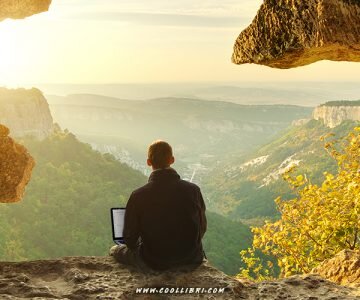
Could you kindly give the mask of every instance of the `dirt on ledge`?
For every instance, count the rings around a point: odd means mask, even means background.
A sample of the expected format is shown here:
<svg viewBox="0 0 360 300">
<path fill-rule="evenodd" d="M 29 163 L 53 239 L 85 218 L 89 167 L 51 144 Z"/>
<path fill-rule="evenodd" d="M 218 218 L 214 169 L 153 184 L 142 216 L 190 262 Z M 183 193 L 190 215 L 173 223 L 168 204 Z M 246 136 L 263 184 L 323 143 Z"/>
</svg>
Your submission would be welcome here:
<svg viewBox="0 0 360 300">
<path fill-rule="evenodd" d="M 66 257 L 60 259 L 13 263 L 5 262 L 0 262 L 0 299 L 7 299 L 112 299 L 259 299 L 299 299 L 303 300 L 330 299 L 335 300 L 360 299 L 359 290 L 355 288 L 340 286 L 324 279 L 317 275 L 296 276 L 276 281 L 266 281 L 259 283 L 250 282 L 245 280 L 241 281 L 226 275 L 205 262 L 199 267 L 193 270 L 174 270 L 161 273 L 155 272 L 151 274 L 140 273 L 136 270 L 117 263 L 112 257 Z M 224 293 L 214 294 L 208 293 L 178 294 L 137 294 L 135 289 L 140 287 L 175 288 L 187 287 L 224 288 Z"/>
</svg>

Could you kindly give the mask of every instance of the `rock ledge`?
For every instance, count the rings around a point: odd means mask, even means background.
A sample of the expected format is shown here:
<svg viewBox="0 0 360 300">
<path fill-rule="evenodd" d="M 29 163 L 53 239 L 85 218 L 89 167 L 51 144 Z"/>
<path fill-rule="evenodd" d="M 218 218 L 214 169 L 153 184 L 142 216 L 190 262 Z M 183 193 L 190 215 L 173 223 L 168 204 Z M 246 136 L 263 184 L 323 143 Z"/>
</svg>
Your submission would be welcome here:
<svg viewBox="0 0 360 300">
<path fill-rule="evenodd" d="M 254 283 L 244 280 L 237 280 L 222 273 L 205 262 L 201 266 L 194 270 L 186 272 L 182 270 L 161 273 L 145 274 L 119 264 L 111 257 L 66 257 L 60 259 L 13 263 L 7 262 L 0 262 L 0 299 L 7 299 L 98 299 L 230 299 L 309 299 L 337 299 L 341 300 L 358 299 L 359 290 L 351 287 L 344 287 L 328 281 L 316 275 L 296 276 L 276 281 L 266 281 L 259 283 Z M 213 287 L 223 287 L 226 291 L 222 294 L 182 294 L 174 295 L 136 294 L 137 287 Z"/>
</svg>

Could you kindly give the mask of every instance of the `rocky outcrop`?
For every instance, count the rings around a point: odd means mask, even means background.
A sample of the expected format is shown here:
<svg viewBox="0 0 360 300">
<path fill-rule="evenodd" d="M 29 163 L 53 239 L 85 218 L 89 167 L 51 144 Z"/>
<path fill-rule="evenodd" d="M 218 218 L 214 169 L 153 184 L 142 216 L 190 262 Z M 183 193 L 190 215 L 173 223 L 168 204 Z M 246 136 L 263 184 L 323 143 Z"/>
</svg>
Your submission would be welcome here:
<svg viewBox="0 0 360 300">
<path fill-rule="evenodd" d="M 327 106 L 326 105 L 322 106 L 316 107 L 313 113 L 313 118 L 316 120 L 322 120 L 327 127 L 333 128 L 339 125 L 344 121 L 347 120 L 360 121 L 360 106 Z"/>
<path fill-rule="evenodd" d="M 29 181 L 31 176 L 31 172 L 34 166 L 34 161 L 27 151 L 25 147 L 16 143 L 13 139 L 8 136 L 10 130 L 4 126 L 0 125 L 0 202 L 4 203 L 15 202 L 21 200 L 25 187 Z"/>
<path fill-rule="evenodd" d="M 349 287 L 343 287 L 315 275 L 297 276 L 277 281 L 266 281 L 259 283 L 237 280 L 224 274 L 211 266 L 206 262 L 194 270 L 176 270 L 159 273 L 145 274 L 117 263 L 112 257 L 67 257 L 61 259 L 14 263 L 0 262 L 0 299 L 88 299 L 203 299 L 303 299 L 355 299 L 360 290 Z M 162 288 L 170 290 L 178 288 L 178 294 L 155 294 L 146 294 L 136 293 L 137 288 Z M 181 288 L 205 288 L 220 288 L 225 290 L 221 293 L 203 293 L 195 292 L 191 294 L 187 293 L 181 293 Z"/>
<path fill-rule="evenodd" d="M 19 137 L 29 135 L 42 139 L 46 137 L 53 132 L 54 128 L 53 121 L 48 104 L 41 91 L 35 88 L 29 90 L 23 89 L 12 89 L 0 88 L 0 123 L 10 128 L 12 137 Z"/>
<path fill-rule="evenodd" d="M 0 21 L 1 21 L 7 18 L 18 19 L 22 19 L 29 16 L 43 12 L 48 10 L 52 0 L 0 0 Z"/>
<path fill-rule="evenodd" d="M 265 0 L 251 25 L 240 34 L 235 43 L 232 61 L 237 64 L 252 63 L 283 69 L 307 65 L 320 60 L 345 61 L 360 62 L 360 1 L 356 0 Z"/>
<path fill-rule="evenodd" d="M 360 289 L 360 250 L 356 251 L 344 250 L 339 253 L 333 258 L 325 261 L 311 272 L 316 273 L 338 284 L 352 286 L 356 287 Z"/>
</svg>

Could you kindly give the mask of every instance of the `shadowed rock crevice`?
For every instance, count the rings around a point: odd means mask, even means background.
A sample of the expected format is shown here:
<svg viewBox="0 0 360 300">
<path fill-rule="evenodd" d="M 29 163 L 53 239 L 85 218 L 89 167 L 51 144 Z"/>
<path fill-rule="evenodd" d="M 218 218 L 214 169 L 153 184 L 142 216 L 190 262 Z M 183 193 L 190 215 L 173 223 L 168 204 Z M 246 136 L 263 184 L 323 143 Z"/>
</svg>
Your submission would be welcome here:
<svg viewBox="0 0 360 300">
<path fill-rule="evenodd" d="M 307 65 L 320 60 L 347 61 L 360 62 L 360 1 L 328 0 L 265 0 L 252 23 L 239 36 L 235 43 L 232 61 L 237 64 L 254 63 L 284 69 Z"/>
</svg>

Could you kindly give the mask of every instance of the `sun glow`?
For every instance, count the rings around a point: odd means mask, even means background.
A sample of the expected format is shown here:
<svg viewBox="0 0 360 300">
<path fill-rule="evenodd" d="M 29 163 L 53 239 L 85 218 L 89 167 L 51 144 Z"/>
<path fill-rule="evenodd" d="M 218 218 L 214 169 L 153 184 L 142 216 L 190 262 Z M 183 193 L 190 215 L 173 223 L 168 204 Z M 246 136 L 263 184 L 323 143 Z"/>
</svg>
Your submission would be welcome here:
<svg viewBox="0 0 360 300">
<path fill-rule="evenodd" d="M 261 0 L 244 0 L 244 9 L 238 10 L 238 1 L 230 0 L 218 1 L 225 4 L 219 8 L 216 1 L 204 0 L 204 6 L 195 5 L 194 1 L 184 0 L 182 4 L 157 0 L 151 3 L 143 0 L 129 1 L 73 0 L 53 0 L 49 11 L 21 20 L 7 20 L 0 22 L 0 86 L 5 85 L 9 87 L 36 85 L 40 83 L 96 83 L 191 82 L 262 81 L 295 81 L 358 80 L 360 73 L 359 63 L 319 62 L 309 66 L 287 70 L 278 70 L 255 65 L 236 66 L 230 62 L 233 44 L 238 34 L 252 19 Z M 229 27 L 227 17 L 236 19 L 239 12 L 239 20 Z M 213 21 L 219 22 L 224 19 L 224 24 L 218 23 L 214 26 Z"/>
<path fill-rule="evenodd" d="M 28 43 L 26 36 L 24 38 L 21 28 L 17 22 L 12 20 L 7 20 L 0 23 L 0 39 L 1 43 L 0 50 L 0 80 L 1 84 L 5 84 L 10 86 L 14 85 L 14 86 L 18 83 L 17 80 L 19 76 L 19 72 L 25 67 L 32 58 L 32 54 L 26 46 Z"/>
</svg>

